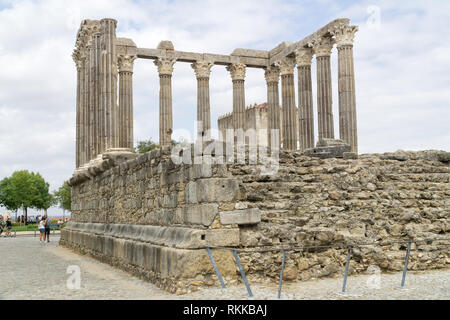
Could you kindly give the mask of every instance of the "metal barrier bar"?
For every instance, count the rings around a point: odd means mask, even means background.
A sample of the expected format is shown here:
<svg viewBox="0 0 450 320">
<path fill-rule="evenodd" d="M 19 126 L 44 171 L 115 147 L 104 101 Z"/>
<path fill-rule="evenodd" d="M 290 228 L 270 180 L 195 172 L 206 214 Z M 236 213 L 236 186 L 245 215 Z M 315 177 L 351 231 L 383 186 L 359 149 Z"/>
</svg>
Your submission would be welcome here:
<svg viewBox="0 0 450 320">
<path fill-rule="evenodd" d="M 403 288 L 405 283 L 406 276 L 408 264 L 410 254 L 411 246 L 411 242 L 408 243 L 406 258 L 405 259 L 405 263 L 402 278 L 401 284 L 401 288 Z"/>
<path fill-rule="evenodd" d="M 220 271 L 219 271 L 212 254 L 209 247 L 206 247 L 206 249 L 208 253 L 210 260 L 213 265 L 215 271 L 218 277 L 221 284 L 222 288 L 226 288 L 222 277 Z"/>
<path fill-rule="evenodd" d="M 348 248 L 347 259 L 345 269 L 344 280 L 342 290 L 343 293 L 345 293 L 347 280 L 349 267 L 350 259 L 351 255 L 351 251 L 352 249 L 350 245 Z"/>
<path fill-rule="evenodd" d="M 281 268 L 279 284 L 278 295 L 278 299 L 280 299 L 281 295 L 282 286 L 282 282 L 284 270 L 285 264 L 286 251 L 284 249 L 283 251 L 282 262 L 282 266 Z"/>
<path fill-rule="evenodd" d="M 244 281 L 244 283 L 247 289 L 249 296 L 249 297 L 253 297 L 253 294 L 249 285 L 243 269 L 238 256 L 236 250 L 233 249 L 233 254 L 236 262 L 240 271 L 242 277 Z"/>
</svg>

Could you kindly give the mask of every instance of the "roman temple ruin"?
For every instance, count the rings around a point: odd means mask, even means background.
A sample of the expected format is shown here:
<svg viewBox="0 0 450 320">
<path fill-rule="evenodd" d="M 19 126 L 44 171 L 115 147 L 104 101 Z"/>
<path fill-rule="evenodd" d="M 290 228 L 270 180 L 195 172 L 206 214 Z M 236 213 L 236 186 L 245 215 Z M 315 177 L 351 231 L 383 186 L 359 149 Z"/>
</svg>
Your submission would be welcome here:
<svg viewBox="0 0 450 320">
<path fill-rule="evenodd" d="M 284 279 L 302 280 L 342 273 L 348 248 L 335 245 L 351 243 L 372 243 L 393 240 L 441 238 L 449 235 L 450 156 L 448 152 L 432 151 L 358 155 L 358 150 L 353 43 L 357 27 L 350 24 L 349 19 L 336 19 L 297 42 L 283 42 L 271 50 L 236 49 L 229 55 L 178 51 L 170 41 L 161 41 L 156 48 L 139 48 L 131 39 L 116 37 L 116 19 L 82 20 L 73 55 L 77 72 L 76 123 L 76 168 L 69 182 L 72 188 L 72 221 L 62 230 L 60 244 L 145 278 L 165 289 L 180 294 L 208 285 L 219 285 L 207 248 L 211 248 L 215 262 L 227 282 L 238 280 L 239 269 L 230 248 L 250 249 L 238 254 L 250 281 L 266 278 L 279 279 L 281 253 L 270 249 L 294 246 L 322 246 L 318 249 L 286 251 Z M 136 59 L 152 59 L 159 73 L 159 148 L 143 154 L 133 152 L 133 65 Z M 235 144 L 233 131 L 230 138 L 211 140 L 210 70 L 214 67 L 225 67 L 229 72 L 233 89 L 233 113 L 219 119 L 219 128 L 237 131 L 265 126 L 267 134 L 258 136 L 258 144 L 267 146 L 276 151 L 271 163 L 276 169 L 268 172 L 262 163 L 253 163 L 244 140 L 244 159 L 239 159 L 239 142 Z M 197 140 L 202 140 L 200 153 L 196 151 L 196 144 L 176 151 L 171 144 L 173 129 L 172 94 L 172 73 L 178 63 L 190 63 L 197 81 Z M 374 264 L 382 270 L 401 270 L 404 260 L 404 245 L 393 244 L 382 247 L 366 246 L 354 251 L 349 273 L 362 272 Z M 450 252 L 440 250 L 439 242 L 415 246 L 409 265 L 413 270 L 446 267 L 450 264 Z M 267 86 L 267 104 L 262 109 L 245 107 L 245 76 L 247 67 L 264 69 Z M 335 44 L 338 52 L 339 139 L 335 139 L 333 122 L 331 64 L 330 55 Z M 317 61 L 317 118 L 313 113 L 312 71 L 311 66 L 313 57 Z M 295 98 L 294 69 L 298 69 L 298 107 Z M 265 253 L 250 251 L 256 248 L 269 248 Z M 313 136 L 316 117 L 318 126 L 318 137 Z"/>
</svg>

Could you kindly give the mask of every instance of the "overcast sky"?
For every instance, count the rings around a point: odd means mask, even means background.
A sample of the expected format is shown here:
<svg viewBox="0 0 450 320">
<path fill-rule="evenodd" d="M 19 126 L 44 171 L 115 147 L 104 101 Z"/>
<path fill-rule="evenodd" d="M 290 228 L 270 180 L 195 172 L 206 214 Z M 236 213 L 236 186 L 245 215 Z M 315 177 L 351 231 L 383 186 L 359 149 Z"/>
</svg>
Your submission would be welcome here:
<svg viewBox="0 0 450 320">
<path fill-rule="evenodd" d="M 351 23 L 359 26 L 354 47 L 359 145 L 360 153 L 434 149 L 450 151 L 450 1 L 328 1 L 231 0 L 197 1 L 136 1 L 114 0 L 64 1 L 60 0 L 28 1 L 0 1 L 0 179 L 22 169 L 41 173 L 50 184 L 53 191 L 73 174 L 75 163 L 75 115 L 76 69 L 71 57 L 78 28 L 82 19 L 114 18 L 118 20 L 117 36 L 132 38 L 138 47 L 155 48 L 161 40 L 171 40 L 177 50 L 229 54 L 236 48 L 244 48 L 270 50 L 283 41 L 298 41 L 336 18 L 351 18 Z M 135 141 L 151 138 L 158 141 L 158 105 L 159 85 L 156 67 L 151 60 L 137 60 L 135 64 L 134 85 L 134 107 Z M 173 77 L 173 100 L 174 128 L 192 131 L 196 112 L 196 79 L 190 64 L 176 63 Z M 210 83 L 212 123 L 217 128 L 217 116 L 232 111 L 232 82 L 224 66 L 215 66 L 212 70 Z M 266 90 L 263 70 L 248 68 L 246 80 L 246 104 L 266 102 Z M 337 51 L 335 47 L 332 57 L 335 131 L 338 135 L 337 62 Z M 51 209 L 51 214 L 59 214 L 61 210 Z M 313 84 L 316 79 L 313 71 Z"/>
</svg>

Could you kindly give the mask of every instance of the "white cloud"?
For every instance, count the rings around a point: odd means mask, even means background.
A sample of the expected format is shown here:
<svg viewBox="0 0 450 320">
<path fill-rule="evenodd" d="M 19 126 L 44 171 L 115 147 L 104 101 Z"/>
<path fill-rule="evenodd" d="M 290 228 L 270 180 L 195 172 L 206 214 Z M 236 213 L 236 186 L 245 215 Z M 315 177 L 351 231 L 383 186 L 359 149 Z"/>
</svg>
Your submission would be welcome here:
<svg viewBox="0 0 450 320">
<path fill-rule="evenodd" d="M 229 54 L 235 48 L 271 49 L 283 41 L 297 41 L 337 17 L 347 17 L 360 27 L 355 44 L 355 60 L 359 141 L 361 152 L 380 152 L 400 149 L 450 149 L 450 134 L 448 129 L 450 116 L 450 73 L 450 46 L 446 40 L 450 29 L 450 3 L 446 1 L 421 2 L 363 1 L 353 4 L 326 0 L 318 1 L 277 1 L 273 0 L 253 1 L 128 1 L 122 0 L 72 1 L 50 0 L 36 1 L 0 1 L 0 178 L 11 174 L 14 170 L 25 169 L 41 172 L 55 190 L 74 170 L 75 103 L 75 68 L 71 58 L 77 28 L 83 18 L 99 19 L 109 16 L 118 20 L 117 36 L 132 38 L 139 47 L 156 47 L 160 40 L 170 39 L 178 50 Z M 159 82 L 156 68 L 150 60 L 138 60 L 135 65 L 134 89 L 135 139 L 158 138 L 158 98 Z M 194 72 L 188 64 L 175 64 L 173 83 L 173 106 L 175 127 L 193 130 L 193 122 L 196 117 L 196 86 Z M 214 66 L 211 75 L 212 122 L 215 127 L 218 115 L 231 111 L 232 86 L 229 74 L 223 66 Z M 261 70 L 248 70 L 246 82 L 246 104 L 266 101 L 265 81 Z M 337 60 L 336 49 L 333 58 L 335 132 L 338 136 Z M 369 18 L 367 8 L 372 5 L 380 7 L 380 29 L 372 28 L 366 24 Z"/>
</svg>

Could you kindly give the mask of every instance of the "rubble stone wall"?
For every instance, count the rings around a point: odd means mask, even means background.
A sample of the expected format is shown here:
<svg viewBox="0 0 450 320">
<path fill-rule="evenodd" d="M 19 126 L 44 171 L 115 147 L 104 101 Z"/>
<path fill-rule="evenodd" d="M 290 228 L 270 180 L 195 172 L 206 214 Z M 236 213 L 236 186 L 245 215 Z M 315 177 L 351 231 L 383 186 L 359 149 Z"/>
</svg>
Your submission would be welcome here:
<svg viewBox="0 0 450 320">
<path fill-rule="evenodd" d="M 90 255 L 146 278 L 172 292 L 183 293 L 203 285 L 219 285 L 205 249 L 207 245 L 252 249 L 300 246 L 322 246 L 352 243 L 377 243 L 396 240 L 450 238 L 450 181 L 449 152 L 432 151 L 361 155 L 358 159 L 317 159 L 293 152 L 280 152 L 279 171 L 273 175 L 261 175 L 261 167 L 247 164 L 176 164 L 170 160 L 169 151 L 155 150 L 136 158 L 121 162 L 113 159 L 106 159 L 86 176 L 72 180 L 72 221 L 62 233 L 61 244 Z M 325 248 L 300 251 L 288 251 L 284 276 L 288 280 L 301 280 L 342 274 L 345 263 L 346 248 Z M 349 272 L 364 272 L 371 266 L 377 266 L 383 271 L 402 270 L 406 245 L 396 245 L 354 247 Z M 449 267 L 450 263 L 450 250 L 449 241 L 414 244 L 409 264 L 412 270 Z M 242 263 L 251 281 L 266 279 L 273 281 L 279 277 L 281 262 L 281 252 L 239 253 Z M 235 281 L 239 274 L 230 251 L 215 249 L 213 254 L 226 280 Z"/>
</svg>

